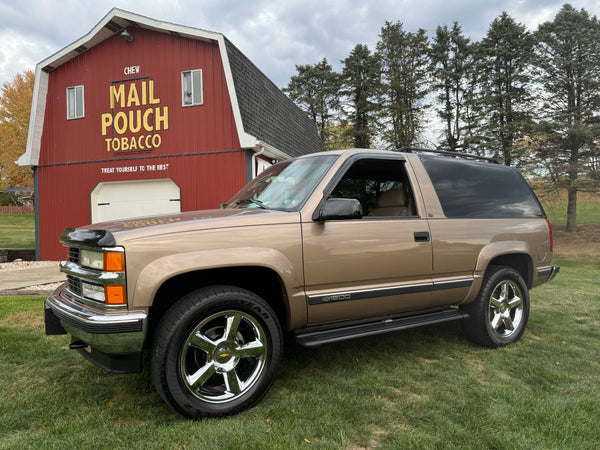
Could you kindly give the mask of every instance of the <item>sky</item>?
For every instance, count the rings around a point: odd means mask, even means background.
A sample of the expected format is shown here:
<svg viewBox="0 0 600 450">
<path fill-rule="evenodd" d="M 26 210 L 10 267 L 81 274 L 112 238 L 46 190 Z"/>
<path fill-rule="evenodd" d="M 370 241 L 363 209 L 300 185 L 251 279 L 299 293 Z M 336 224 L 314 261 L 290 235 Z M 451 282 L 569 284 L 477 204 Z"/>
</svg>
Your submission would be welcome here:
<svg viewBox="0 0 600 450">
<path fill-rule="evenodd" d="M 34 70 L 36 64 L 88 33 L 112 8 L 116 7 L 155 19 L 222 33 L 231 41 L 278 86 L 285 87 L 294 73 L 296 64 L 313 64 L 324 58 L 337 70 L 341 70 L 341 62 L 357 44 L 365 44 L 374 51 L 382 27 L 386 21 L 403 23 L 405 30 L 414 32 L 423 27 L 432 37 L 437 26 L 459 22 L 465 35 L 473 40 L 478 40 L 485 36 L 490 23 L 504 11 L 531 30 L 535 30 L 539 24 L 552 20 L 566 1 L 544 0 L 196 0 L 18 0 L 0 0 L 0 86 L 13 79 L 15 75 L 29 69 Z M 600 0 L 574 0 L 568 3 L 578 9 L 584 8 L 592 15 L 600 16 Z"/>
</svg>

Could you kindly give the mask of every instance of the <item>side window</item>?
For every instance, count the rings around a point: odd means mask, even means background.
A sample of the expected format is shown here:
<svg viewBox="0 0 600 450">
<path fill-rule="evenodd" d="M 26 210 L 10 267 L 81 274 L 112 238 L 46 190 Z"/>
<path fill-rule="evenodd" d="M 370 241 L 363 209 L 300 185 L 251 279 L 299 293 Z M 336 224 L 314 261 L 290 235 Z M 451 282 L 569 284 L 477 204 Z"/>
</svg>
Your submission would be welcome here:
<svg viewBox="0 0 600 450">
<path fill-rule="evenodd" d="M 403 161 L 386 159 L 359 159 L 346 172 L 343 177 L 332 191 L 328 198 L 352 198 L 361 201 L 364 216 L 378 217 L 416 216 L 413 193 L 406 174 Z"/>
<path fill-rule="evenodd" d="M 187 71 L 182 72 L 182 106 L 188 106 L 203 105 L 203 91 L 202 70 L 200 69 Z"/>
<path fill-rule="evenodd" d="M 431 180 L 439 199 L 445 215 L 449 218 L 461 218 L 465 217 L 482 218 L 501 218 L 544 217 L 544 212 L 530 187 L 520 174 L 514 169 L 503 165 L 470 161 L 444 157 L 425 155 L 419 156 Z"/>
<path fill-rule="evenodd" d="M 85 117 L 84 104 L 84 85 L 79 85 L 81 86 L 68 87 L 66 92 L 67 96 L 67 119 L 69 120 L 83 118 Z"/>
</svg>

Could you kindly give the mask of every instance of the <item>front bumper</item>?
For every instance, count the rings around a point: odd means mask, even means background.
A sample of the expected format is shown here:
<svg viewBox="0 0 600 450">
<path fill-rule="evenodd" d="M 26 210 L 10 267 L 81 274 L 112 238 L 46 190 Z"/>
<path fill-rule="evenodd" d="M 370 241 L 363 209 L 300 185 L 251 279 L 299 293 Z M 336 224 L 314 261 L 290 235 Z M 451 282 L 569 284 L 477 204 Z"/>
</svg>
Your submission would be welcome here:
<svg viewBox="0 0 600 450">
<path fill-rule="evenodd" d="M 141 311 L 109 311 L 82 304 L 71 299 L 65 292 L 66 283 L 57 288 L 45 301 L 45 310 L 46 334 L 70 334 L 72 338 L 71 348 L 79 349 L 83 356 L 92 362 L 109 371 L 121 373 L 128 372 L 136 372 L 135 366 L 139 364 L 141 352 L 143 348 L 147 327 L 147 314 Z M 85 349 L 89 346 L 90 350 Z"/>
</svg>

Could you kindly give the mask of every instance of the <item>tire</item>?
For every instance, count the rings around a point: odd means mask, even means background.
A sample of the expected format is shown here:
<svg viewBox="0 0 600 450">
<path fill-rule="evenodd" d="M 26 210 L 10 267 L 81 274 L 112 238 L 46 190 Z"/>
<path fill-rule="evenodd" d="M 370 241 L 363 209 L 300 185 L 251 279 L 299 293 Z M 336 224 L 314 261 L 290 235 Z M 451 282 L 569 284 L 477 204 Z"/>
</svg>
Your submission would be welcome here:
<svg viewBox="0 0 600 450">
<path fill-rule="evenodd" d="M 528 289 L 521 275 L 511 267 L 501 266 L 490 266 L 486 274 L 477 298 L 471 303 L 461 308 L 468 313 L 469 317 L 463 321 L 463 329 L 467 337 L 473 342 L 484 347 L 495 348 L 508 345 L 519 340 L 525 330 L 528 320 L 530 304 Z"/>
<path fill-rule="evenodd" d="M 182 297 L 165 315 L 159 323 L 153 341 L 151 353 L 152 379 L 157 390 L 165 402 L 176 411 L 189 418 L 218 417 L 239 413 L 255 405 L 267 392 L 276 376 L 283 348 L 281 327 L 273 310 L 263 299 L 246 290 L 229 286 L 213 286 L 196 290 Z"/>
</svg>

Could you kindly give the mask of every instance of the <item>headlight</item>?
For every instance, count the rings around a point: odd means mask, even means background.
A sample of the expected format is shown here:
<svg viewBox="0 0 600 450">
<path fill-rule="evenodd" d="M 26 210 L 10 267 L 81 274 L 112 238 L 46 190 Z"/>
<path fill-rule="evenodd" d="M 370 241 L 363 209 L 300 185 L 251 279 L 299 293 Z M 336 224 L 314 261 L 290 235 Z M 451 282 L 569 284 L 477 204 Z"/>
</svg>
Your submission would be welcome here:
<svg viewBox="0 0 600 450">
<path fill-rule="evenodd" d="M 105 300 L 104 286 L 100 286 L 82 282 L 81 285 L 82 295 L 87 298 L 101 302 L 104 302 Z"/>
<path fill-rule="evenodd" d="M 127 300 L 125 256 L 123 249 L 117 247 L 113 248 L 107 248 L 100 250 L 80 249 L 79 256 L 79 266 L 95 270 L 84 270 L 82 275 L 80 270 L 66 271 L 72 278 L 80 280 L 80 296 L 86 299 L 103 303 L 108 306 L 127 306 Z M 77 292 L 79 288 L 76 286 L 71 289 L 72 292 Z"/>
<path fill-rule="evenodd" d="M 86 250 L 82 249 L 80 252 L 80 264 L 83 266 L 99 270 L 103 270 L 104 266 L 104 253 L 95 251 Z"/>
<path fill-rule="evenodd" d="M 109 251 L 101 252 L 82 249 L 80 252 L 80 264 L 83 266 L 109 272 L 121 272 L 125 271 L 124 253 L 117 251 Z"/>
</svg>

